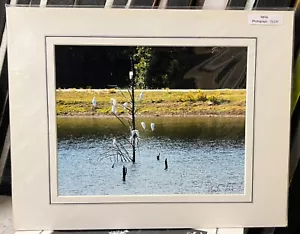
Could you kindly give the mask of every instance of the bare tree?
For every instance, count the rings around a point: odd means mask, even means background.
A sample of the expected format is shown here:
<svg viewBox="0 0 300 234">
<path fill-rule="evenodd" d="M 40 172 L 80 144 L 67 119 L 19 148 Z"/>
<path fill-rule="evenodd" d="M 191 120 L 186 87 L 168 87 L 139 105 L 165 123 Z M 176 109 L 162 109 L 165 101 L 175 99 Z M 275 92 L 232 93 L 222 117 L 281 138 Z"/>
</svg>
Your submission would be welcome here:
<svg viewBox="0 0 300 234">
<path fill-rule="evenodd" d="M 112 149 L 108 150 L 100 159 L 101 160 L 109 158 L 113 160 L 113 168 L 115 164 L 121 162 L 121 163 L 128 162 L 136 163 L 136 155 L 139 148 L 140 134 L 137 129 L 136 116 L 140 109 L 140 105 L 143 100 L 144 96 L 143 91 L 136 97 L 135 89 L 137 85 L 134 72 L 134 67 L 133 62 L 131 57 L 131 69 L 129 72 L 130 85 L 127 90 L 127 92 L 122 90 L 117 86 L 112 86 L 117 90 L 117 94 L 129 101 L 122 103 L 118 103 L 117 99 L 111 98 L 112 107 L 111 112 L 119 121 L 119 122 L 129 130 L 129 136 L 122 136 L 118 138 L 113 138 Z M 151 122 L 150 127 L 151 131 L 154 131 L 155 124 Z M 146 124 L 143 122 L 141 122 L 142 128 L 146 131 Z M 122 115 L 119 114 L 120 107 L 122 110 Z"/>
</svg>

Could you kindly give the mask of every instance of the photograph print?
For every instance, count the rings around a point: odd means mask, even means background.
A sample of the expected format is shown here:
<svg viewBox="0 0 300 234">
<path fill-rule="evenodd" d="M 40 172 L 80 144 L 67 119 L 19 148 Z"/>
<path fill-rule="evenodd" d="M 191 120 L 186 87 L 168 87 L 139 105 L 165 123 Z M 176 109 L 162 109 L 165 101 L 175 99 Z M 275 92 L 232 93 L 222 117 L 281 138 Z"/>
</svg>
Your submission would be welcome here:
<svg viewBox="0 0 300 234">
<path fill-rule="evenodd" d="M 243 195 L 245 191 L 245 133 L 247 66 L 247 47 L 218 47 L 124 46 L 78 45 L 55 45 L 56 100 L 58 196 L 146 195 L 225 195 L 230 194 Z"/>
</svg>

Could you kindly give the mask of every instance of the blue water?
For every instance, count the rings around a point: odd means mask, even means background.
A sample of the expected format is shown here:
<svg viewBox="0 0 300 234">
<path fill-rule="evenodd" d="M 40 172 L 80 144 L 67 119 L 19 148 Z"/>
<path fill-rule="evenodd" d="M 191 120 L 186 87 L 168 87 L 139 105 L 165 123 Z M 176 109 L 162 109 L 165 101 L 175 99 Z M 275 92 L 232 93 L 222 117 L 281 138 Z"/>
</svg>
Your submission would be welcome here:
<svg viewBox="0 0 300 234">
<path fill-rule="evenodd" d="M 148 123 L 155 121 L 157 129 L 153 132 L 140 130 L 140 146 L 136 158 L 136 164 L 120 162 L 113 166 L 115 154 L 108 158 L 112 151 L 112 138 L 124 134 L 124 130 L 118 127 L 118 122 L 114 122 L 110 119 L 68 118 L 58 120 L 58 182 L 60 195 L 131 195 L 170 194 L 244 194 L 244 169 L 245 163 L 244 118 L 234 118 L 226 119 L 209 117 L 197 118 L 174 118 L 170 119 L 162 118 L 149 119 Z M 124 164 L 127 168 L 126 182 L 122 181 L 122 168 Z M 168 170 L 165 170 L 165 161 L 166 157 L 168 161 Z M 160 153 L 160 161 L 155 157 Z"/>
</svg>

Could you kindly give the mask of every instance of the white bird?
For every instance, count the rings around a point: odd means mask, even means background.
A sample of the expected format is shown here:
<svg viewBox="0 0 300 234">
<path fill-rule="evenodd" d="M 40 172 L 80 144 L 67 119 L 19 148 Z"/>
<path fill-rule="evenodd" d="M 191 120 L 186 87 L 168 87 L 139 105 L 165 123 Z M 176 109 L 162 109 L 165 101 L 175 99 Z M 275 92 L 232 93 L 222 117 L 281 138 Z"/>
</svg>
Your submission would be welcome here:
<svg viewBox="0 0 300 234">
<path fill-rule="evenodd" d="M 112 113 L 116 114 L 117 113 L 116 106 L 114 104 L 112 107 Z"/>
<path fill-rule="evenodd" d="M 123 105 L 125 111 L 128 107 L 128 103 L 126 101 Z"/>
<path fill-rule="evenodd" d="M 114 137 L 113 141 L 113 145 L 115 148 L 116 144 L 116 139 Z"/>
<path fill-rule="evenodd" d="M 141 122 L 141 125 L 145 131 L 146 128 L 146 126 L 145 122 Z"/>
<path fill-rule="evenodd" d="M 97 102 L 96 101 L 96 97 L 94 95 L 92 102 L 93 107 L 96 108 Z"/>
<path fill-rule="evenodd" d="M 151 131 L 154 131 L 155 127 L 155 124 L 153 123 L 151 123 L 150 128 L 151 126 Z"/>
<path fill-rule="evenodd" d="M 144 96 L 142 91 L 139 96 L 139 99 L 142 100 Z"/>
<path fill-rule="evenodd" d="M 130 70 L 129 75 L 130 80 L 132 80 L 134 73 L 133 75 L 133 71 L 131 71 Z"/>
<path fill-rule="evenodd" d="M 116 106 L 117 104 L 117 103 L 116 99 L 112 98 L 111 98 L 113 106 Z"/>
<path fill-rule="evenodd" d="M 135 138 L 134 137 L 134 136 L 137 137 L 139 137 L 139 131 L 137 130 L 132 130 L 131 133 L 131 137 Z"/>
<path fill-rule="evenodd" d="M 139 131 L 137 130 L 132 130 L 131 133 L 130 141 L 132 145 L 134 145 L 138 144 L 139 138 Z"/>
</svg>

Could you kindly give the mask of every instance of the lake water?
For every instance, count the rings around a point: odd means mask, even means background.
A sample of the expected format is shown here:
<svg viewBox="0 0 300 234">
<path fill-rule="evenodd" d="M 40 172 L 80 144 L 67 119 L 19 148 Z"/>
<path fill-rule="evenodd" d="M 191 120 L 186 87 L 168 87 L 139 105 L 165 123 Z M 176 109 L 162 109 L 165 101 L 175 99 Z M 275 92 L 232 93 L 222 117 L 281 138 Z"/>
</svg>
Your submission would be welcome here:
<svg viewBox="0 0 300 234">
<path fill-rule="evenodd" d="M 58 175 L 59 195 L 119 195 L 184 194 L 244 194 L 245 139 L 245 118 L 235 117 L 154 117 L 137 120 L 137 127 L 140 132 L 140 146 L 136 158 L 136 164 L 121 162 L 113 166 L 113 157 L 107 157 L 111 152 L 113 139 L 130 132 L 123 127 L 118 120 L 111 118 L 58 118 Z M 126 182 L 122 181 L 122 174 L 123 164 L 127 167 Z M 154 132 L 147 130 L 152 122 L 156 123 Z M 141 121 L 145 122 L 147 126 L 146 131 L 142 130 Z M 168 159 L 168 170 L 165 170 L 165 159 Z M 160 161 L 156 159 L 160 153 Z"/>
</svg>

